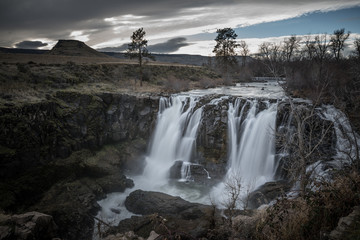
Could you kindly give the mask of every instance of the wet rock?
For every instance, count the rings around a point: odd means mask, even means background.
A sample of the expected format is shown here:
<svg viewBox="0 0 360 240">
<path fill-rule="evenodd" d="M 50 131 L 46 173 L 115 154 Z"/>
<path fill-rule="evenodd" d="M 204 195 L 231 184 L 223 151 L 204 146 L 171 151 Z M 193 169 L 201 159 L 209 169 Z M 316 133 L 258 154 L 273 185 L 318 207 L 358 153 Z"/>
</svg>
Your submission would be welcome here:
<svg viewBox="0 0 360 240">
<path fill-rule="evenodd" d="M 187 168 L 188 168 L 187 171 L 189 171 L 189 177 L 188 181 L 194 181 L 195 183 L 199 183 L 203 185 L 207 185 L 211 183 L 212 182 L 208 172 L 203 166 L 199 164 L 189 163 L 185 163 Z M 181 170 L 183 166 L 183 161 L 176 161 L 170 169 L 170 175 L 169 173 L 171 179 L 177 179 L 177 180 L 181 179 Z"/>
<path fill-rule="evenodd" d="M 175 161 L 175 162 L 171 168 L 170 167 L 169 173 L 169 177 L 172 179 L 181 179 L 181 170 L 183 163 L 183 161 Z"/>
<path fill-rule="evenodd" d="M 110 208 L 111 212 L 115 213 L 116 214 L 120 214 L 121 212 L 121 210 L 116 208 Z"/>
<path fill-rule="evenodd" d="M 259 207 L 264 204 L 268 204 L 269 203 L 276 198 L 279 197 L 284 194 L 290 190 L 290 186 L 288 182 L 284 181 L 279 181 L 275 182 L 268 182 L 261 186 L 256 190 L 249 194 L 249 208 L 254 209 Z"/>
</svg>

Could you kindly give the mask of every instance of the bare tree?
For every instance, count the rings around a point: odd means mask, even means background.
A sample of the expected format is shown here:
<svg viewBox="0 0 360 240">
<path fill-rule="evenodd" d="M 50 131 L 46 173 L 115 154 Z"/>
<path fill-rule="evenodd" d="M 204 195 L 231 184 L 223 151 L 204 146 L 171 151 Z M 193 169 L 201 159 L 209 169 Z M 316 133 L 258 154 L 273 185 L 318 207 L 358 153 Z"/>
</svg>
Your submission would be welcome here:
<svg viewBox="0 0 360 240">
<path fill-rule="evenodd" d="M 282 56 L 281 50 L 281 46 L 282 45 L 268 42 L 263 42 L 259 47 L 259 54 L 260 58 L 265 65 L 270 74 L 274 76 L 275 77 L 279 77 L 281 68 Z"/>
<path fill-rule="evenodd" d="M 240 195 L 242 187 L 242 181 L 241 176 L 235 173 L 234 173 L 230 175 L 232 176 L 228 176 L 224 184 L 225 184 L 224 194 L 225 196 L 222 202 L 222 205 L 227 209 L 228 213 L 228 217 L 230 225 L 231 227 L 232 225 L 232 219 L 235 215 L 235 211 L 240 198 Z"/>
<path fill-rule="evenodd" d="M 319 63 L 323 63 L 326 58 L 327 57 L 330 44 L 329 40 L 328 39 L 327 34 L 321 34 L 323 35 L 319 35 L 315 36 L 315 58 Z"/>
<path fill-rule="evenodd" d="M 350 36 L 350 32 L 346 33 L 344 28 L 336 30 L 335 30 L 330 40 L 330 46 L 334 55 L 335 60 L 338 61 L 339 61 L 341 56 L 341 52 L 344 50 L 345 42 L 348 38 Z"/>
<path fill-rule="evenodd" d="M 355 48 L 353 52 L 355 56 L 356 57 L 360 59 L 360 38 L 356 38 L 354 42 L 354 46 Z"/>
<path fill-rule="evenodd" d="M 315 44 L 315 40 L 312 39 L 310 35 L 306 36 L 305 37 L 305 44 L 303 48 L 303 54 L 306 60 L 307 59 L 311 61 L 312 61 L 315 55 L 316 49 Z"/>
<path fill-rule="evenodd" d="M 292 161 L 287 168 L 293 181 L 299 181 L 300 187 L 300 195 L 303 196 L 306 192 L 307 187 L 310 183 L 314 171 L 317 166 L 315 165 L 310 171 L 307 167 L 319 161 L 319 148 L 329 134 L 333 126 L 329 121 L 321 121 L 316 112 L 321 97 L 321 93 L 320 93 L 317 100 L 311 105 L 307 105 L 300 104 L 296 105 L 290 97 L 288 99 L 290 106 L 290 110 L 294 120 L 295 129 L 290 139 L 286 137 L 284 144 L 289 146 L 288 148 L 292 149 Z"/>
<path fill-rule="evenodd" d="M 300 45 L 299 43 L 301 39 L 301 38 L 296 37 L 296 35 L 294 35 L 289 38 L 286 38 L 284 41 L 283 50 L 285 57 L 286 61 L 289 62 L 291 61 L 294 56 Z"/>
<path fill-rule="evenodd" d="M 242 64 L 243 68 L 246 64 L 248 54 L 249 56 L 250 51 L 246 42 L 244 41 L 240 41 L 239 45 L 240 51 L 241 56 L 243 57 Z"/>
</svg>

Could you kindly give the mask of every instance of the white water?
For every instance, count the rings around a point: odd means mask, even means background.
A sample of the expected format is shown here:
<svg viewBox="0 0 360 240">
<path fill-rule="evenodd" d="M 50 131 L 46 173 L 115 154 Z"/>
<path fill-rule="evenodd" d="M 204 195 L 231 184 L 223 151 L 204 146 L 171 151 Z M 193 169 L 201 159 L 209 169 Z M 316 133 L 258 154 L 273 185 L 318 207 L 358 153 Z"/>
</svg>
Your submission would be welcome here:
<svg viewBox="0 0 360 240">
<path fill-rule="evenodd" d="M 336 143 L 336 147 L 337 151 L 336 156 L 334 156 L 335 161 L 339 163 L 337 165 L 348 164 L 360 154 L 359 149 L 360 151 L 360 136 L 355 132 L 354 132 L 348 119 L 344 113 L 337 109 L 333 106 L 327 105 L 323 114 L 325 118 L 333 122 L 337 139 Z M 347 162 L 342 162 L 345 160 Z"/>
<path fill-rule="evenodd" d="M 143 178 L 145 181 L 141 183 L 141 186 L 147 189 L 155 189 L 168 184 L 168 176 L 170 167 L 177 161 L 182 161 L 186 164 L 191 162 L 191 157 L 195 147 L 196 134 L 200 121 L 202 112 L 202 108 L 194 109 L 198 99 L 182 96 L 173 96 L 170 101 L 167 99 L 161 97 L 160 106 L 169 106 L 165 109 L 160 109 L 158 120 L 150 152 L 146 159 L 146 166 L 143 173 Z M 187 110 L 184 109 L 188 105 Z"/>
<path fill-rule="evenodd" d="M 212 194 L 212 198 L 219 206 L 228 201 L 226 192 L 230 190 L 226 188 L 227 183 L 233 184 L 235 180 L 241 182 L 240 197 L 246 197 L 245 195 L 265 183 L 274 179 L 275 171 L 275 134 L 274 130 L 276 121 L 277 105 L 273 104 L 267 103 L 267 109 L 259 112 L 258 110 L 259 104 L 256 100 L 244 102 L 241 107 L 241 100 L 237 99 L 234 105 L 229 102 L 228 120 L 229 149 L 230 153 L 228 161 L 228 170 L 223 182 L 214 188 Z M 244 116 L 245 108 L 249 108 L 248 113 Z"/>
</svg>

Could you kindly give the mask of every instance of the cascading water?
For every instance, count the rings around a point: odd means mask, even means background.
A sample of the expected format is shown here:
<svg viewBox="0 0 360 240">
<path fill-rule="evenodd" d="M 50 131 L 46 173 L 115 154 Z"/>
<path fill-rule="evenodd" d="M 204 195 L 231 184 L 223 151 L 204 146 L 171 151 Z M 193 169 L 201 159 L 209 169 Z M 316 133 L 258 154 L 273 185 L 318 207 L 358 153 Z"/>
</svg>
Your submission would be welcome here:
<svg viewBox="0 0 360 240">
<path fill-rule="evenodd" d="M 185 165 L 191 162 L 191 156 L 195 147 L 196 134 L 200 121 L 202 112 L 202 108 L 195 109 L 197 101 L 194 97 L 174 96 L 169 100 L 162 97 L 160 101 L 160 109 L 158 117 L 158 120 L 149 154 L 146 158 L 146 166 L 143 173 L 143 179 L 147 179 L 140 185 L 147 185 L 146 188 L 151 189 L 167 184 L 169 171 L 170 167 L 177 161 L 181 161 L 185 163 Z M 187 110 L 184 109 L 188 105 Z"/>
<path fill-rule="evenodd" d="M 229 103 L 228 118 L 229 152 L 228 169 L 224 182 L 210 190 L 208 186 L 201 186 L 194 184 L 186 184 L 169 181 L 169 170 L 177 161 L 182 162 L 180 181 L 187 182 L 193 179 L 191 168 L 196 164 L 193 159 L 196 148 L 197 131 L 201 121 L 203 107 L 198 108 L 200 96 L 219 93 L 227 95 L 212 99 L 207 105 L 221 105 L 225 102 L 232 101 L 230 96 L 259 97 L 266 97 L 276 99 L 283 97 L 284 93 L 280 87 L 268 89 L 268 85 L 256 83 L 251 86 L 237 86 L 229 89 L 211 90 L 196 91 L 192 93 L 187 93 L 169 98 L 160 98 L 157 122 L 147 157 L 143 174 L 139 176 L 131 176 L 135 184 L 135 188 L 127 190 L 123 193 L 113 193 L 108 195 L 106 199 L 99 201 L 102 209 L 98 214 L 98 219 L 103 219 L 115 225 L 121 220 L 129 217 L 133 214 L 126 210 L 124 203 L 126 196 L 135 189 L 141 189 L 149 191 L 159 191 L 184 198 L 189 201 L 209 204 L 211 200 L 222 200 L 218 197 L 223 195 L 225 181 L 235 175 L 240 176 L 245 186 L 251 184 L 253 189 L 267 181 L 273 180 L 275 168 L 274 157 L 275 150 L 274 143 L 274 134 L 277 104 L 267 103 L 265 110 L 259 110 L 259 106 L 265 105 L 255 100 L 247 100 L 236 99 L 235 103 Z M 207 170 L 203 169 L 207 174 L 207 178 L 212 179 Z M 211 195 L 216 197 L 209 200 L 209 191 Z M 121 214 L 114 213 L 114 209 L 119 210 Z"/>
<path fill-rule="evenodd" d="M 352 128 L 349 120 L 344 113 L 334 107 L 335 106 L 328 105 L 324 107 L 323 114 L 325 118 L 333 122 L 336 135 L 337 139 L 336 144 L 337 153 L 334 157 L 335 161 L 337 161 L 337 165 L 346 164 L 350 163 L 354 159 L 359 158 L 360 154 L 360 137 Z M 344 160 L 347 160 L 347 162 L 340 162 Z"/>
<path fill-rule="evenodd" d="M 229 149 L 228 170 L 223 182 L 214 188 L 212 196 L 226 196 L 223 191 L 227 191 L 226 184 L 234 179 L 241 182 L 241 195 L 254 189 L 268 181 L 273 180 L 275 172 L 275 128 L 277 108 L 277 104 L 266 103 L 267 108 L 259 112 L 259 103 L 255 100 L 251 101 L 247 101 L 241 106 L 241 99 L 236 99 L 235 104 L 229 103 L 228 118 Z M 246 108 L 249 108 L 246 116 L 243 116 Z M 226 201 L 226 199 L 217 199 L 218 202 Z"/>
</svg>

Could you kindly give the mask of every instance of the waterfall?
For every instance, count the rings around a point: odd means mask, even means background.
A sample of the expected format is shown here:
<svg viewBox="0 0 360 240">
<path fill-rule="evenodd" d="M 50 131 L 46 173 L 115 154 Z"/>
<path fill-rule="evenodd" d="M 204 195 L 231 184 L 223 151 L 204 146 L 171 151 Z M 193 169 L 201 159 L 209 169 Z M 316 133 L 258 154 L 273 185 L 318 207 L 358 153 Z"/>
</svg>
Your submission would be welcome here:
<svg viewBox="0 0 360 240">
<path fill-rule="evenodd" d="M 248 100 L 243 103 L 239 98 L 235 100 L 235 104 L 229 103 L 228 116 L 229 153 L 228 164 L 228 170 L 223 182 L 214 188 L 213 195 L 224 196 L 224 191 L 226 191 L 226 183 L 235 179 L 241 181 L 241 186 L 242 196 L 267 182 L 273 180 L 275 173 L 275 131 L 277 108 L 277 104 L 272 104 L 265 102 L 267 108 L 259 112 L 259 104 L 257 100 Z M 249 109 L 245 117 L 244 114 L 246 109 Z M 223 201 L 221 200 L 216 197 L 218 201 Z"/>
<path fill-rule="evenodd" d="M 355 159 L 359 158 L 360 154 L 360 136 L 352 128 L 348 118 L 344 113 L 334 107 L 334 106 L 328 105 L 324 107 L 323 114 L 325 118 L 333 122 L 337 141 L 336 142 L 336 147 L 337 153 L 334 157 L 336 164 L 340 168 L 342 164 L 348 164 Z"/>
<path fill-rule="evenodd" d="M 146 164 L 143 175 L 144 177 L 151 186 L 161 186 L 167 184 L 169 171 L 170 167 L 177 161 L 182 161 L 184 164 L 183 171 L 189 171 L 187 167 L 191 161 L 192 154 L 195 148 L 196 136 L 202 113 L 202 108 L 195 109 L 198 100 L 194 97 L 178 96 L 174 96 L 169 99 L 165 98 L 160 99 L 157 125 L 154 134 L 152 143 L 149 154 L 146 158 Z"/>
</svg>

